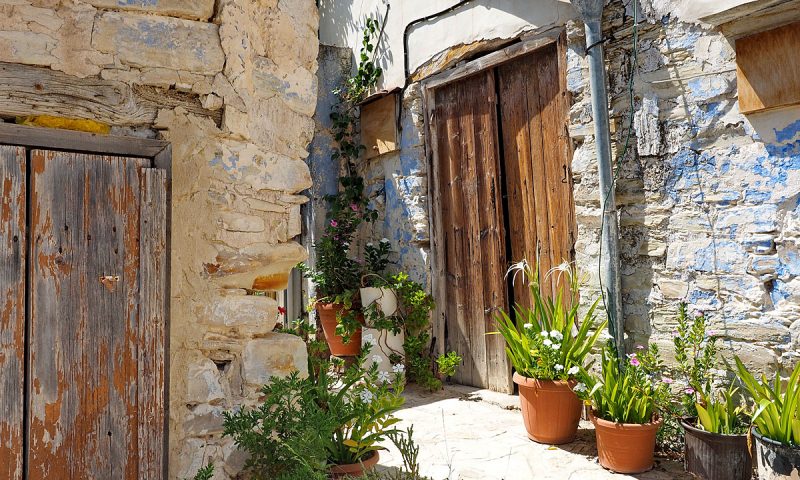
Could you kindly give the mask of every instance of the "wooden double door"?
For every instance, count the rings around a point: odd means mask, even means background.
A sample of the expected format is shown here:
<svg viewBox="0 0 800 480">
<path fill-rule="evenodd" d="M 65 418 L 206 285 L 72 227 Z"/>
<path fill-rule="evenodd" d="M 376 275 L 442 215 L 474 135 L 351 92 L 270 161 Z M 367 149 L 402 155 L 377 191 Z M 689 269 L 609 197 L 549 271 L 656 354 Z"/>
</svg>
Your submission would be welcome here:
<svg viewBox="0 0 800 480">
<path fill-rule="evenodd" d="M 486 335 L 496 330 L 494 318 L 499 308 L 507 309 L 515 303 L 530 304 L 528 287 L 518 280 L 514 285 L 506 272 L 511 263 L 524 259 L 533 265 L 537 259 L 540 273 L 545 274 L 554 266 L 573 259 L 576 226 L 572 193 L 571 146 L 567 130 L 569 102 L 565 83 L 563 46 L 556 42 L 510 61 L 434 89 L 432 125 L 435 140 L 434 171 L 438 216 L 436 236 L 440 282 L 440 311 L 444 321 L 445 348 L 458 352 L 465 359 L 454 379 L 459 383 L 508 392 L 513 391 L 511 372 L 501 335 Z M 551 276 L 544 288 L 546 295 L 556 291 L 556 276 Z"/>
<path fill-rule="evenodd" d="M 37 480 L 162 478 L 164 473 L 165 421 L 166 266 L 166 170 L 151 168 L 150 159 L 97 155 L 0 145 L 0 478 Z"/>
</svg>

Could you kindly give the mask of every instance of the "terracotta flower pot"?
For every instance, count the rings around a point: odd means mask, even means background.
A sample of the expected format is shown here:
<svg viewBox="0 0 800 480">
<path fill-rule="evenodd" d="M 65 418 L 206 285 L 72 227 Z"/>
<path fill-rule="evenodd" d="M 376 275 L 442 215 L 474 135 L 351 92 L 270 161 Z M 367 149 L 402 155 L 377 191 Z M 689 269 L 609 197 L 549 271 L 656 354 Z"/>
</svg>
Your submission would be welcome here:
<svg viewBox="0 0 800 480">
<path fill-rule="evenodd" d="M 362 460 L 360 463 L 339 465 L 334 465 L 329 468 L 331 478 L 337 480 L 347 478 L 358 478 L 362 476 L 367 472 L 373 469 L 379 460 L 379 454 L 376 450 L 371 457 Z"/>
<path fill-rule="evenodd" d="M 564 444 L 573 441 L 576 435 L 581 413 L 582 404 L 572 389 L 578 383 L 574 380 L 566 381 L 541 380 L 525 377 L 515 373 L 512 380 L 519 386 L 520 403 L 524 422 L 529 438 L 539 443 L 550 444 Z"/>
<path fill-rule="evenodd" d="M 358 328 L 350 337 L 349 342 L 345 343 L 343 337 L 336 334 L 337 316 L 340 312 L 346 313 L 343 304 L 329 304 L 319 303 L 316 307 L 318 318 L 322 326 L 331 354 L 335 356 L 355 356 L 359 354 L 361 350 L 361 337 L 362 329 Z"/>
<path fill-rule="evenodd" d="M 726 435 L 711 433 L 695 427 L 697 419 L 691 418 L 681 419 L 680 423 L 685 431 L 685 467 L 686 471 L 700 478 L 707 480 L 750 480 L 752 476 L 752 459 L 746 434 L 738 435 Z"/>
<path fill-rule="evenodd" d="M 661 418 L 646 424 L 629 424 L 617 423 L 597 418 L 594 411 L 590 412 L 590 418 L 595 427 L 599 461 L 603 467 L 618 473 L 639 473 L 647 471 L 653 467 L 653 463 L 656 434 L 663 422 Z"/>
<path fill-rule="evenodd" d="M 792 446 L 784 445 L 761 435 L 757 428 L 753 426 L 752 431 L 752 436 L 754 440 L 758 467 L 758 478 L 761 480 L 791 480 L 800 478 L 800 448 Z"/>
</svg>

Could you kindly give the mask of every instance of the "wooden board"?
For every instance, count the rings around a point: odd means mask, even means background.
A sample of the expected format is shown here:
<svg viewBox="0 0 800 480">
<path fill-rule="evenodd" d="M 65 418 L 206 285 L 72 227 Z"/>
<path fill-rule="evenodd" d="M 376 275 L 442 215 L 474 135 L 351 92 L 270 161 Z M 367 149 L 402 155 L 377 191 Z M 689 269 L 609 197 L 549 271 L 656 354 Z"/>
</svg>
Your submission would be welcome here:
<svg viewBox="0 0 800 480">
<path fill-rule="evenodd" d="M 436 137 L 438 141 L 438 197 L 441 202 L 441 224 L 443 239 L 445 286 L 444 310 L 447 348 L 458 352 L 465 359 L 454 378 L 460 383 L 511 392 L 510 367 L 500 342 L 488 333 L 495 330 L 493 317 L 498 307 L 506 307 L 503 273 L 505 268 L 504 231 L 500 193 L 500 172 L 497 136 L 496 103 L 493 71 L 488 71 L 436 89 Z"/>
<path fill-rule="evenodd" d="M 141 247 L 140 290 L 141 303 L 140 309 L 139 350 L 148 354 L 140 353 L 138 365 L 138 406 L 139 478 L 166 478 L 167 419 L 166 414 L 166 364 L 167 352 L 165 347 L 167 339 L 166 318 L 167 306 L 169 299 L 167 281 L 167 179 L 165 170 L 148 168 L 142 170 L 140 230 Z"/>
<path fill-rule="evenodd" d="M 89 119 L 112 125 L 134 126 L 139 125 L 152 125 L 160 109 L 179 106 L 194 114 L 212 118 L 217 123 L 221 122 L 222 110 L 212 111 L 203 108 L 197 96 L 148 86 L 131 86 L 123 82 L 91 78 L 78 78 L 47 68 L 0 62 L 0 110 L 5 114 L 17 116 L 44 115 L 72 118 Z"/>
<path fill-rule="evenodd" d="M 575 223 L 572 193 L 571 150 L 566 129 L 568 106 L 565 82 L 559 66 L 558 46 L 553 44 L 534 53 L 499 67 L 500 104 L 508 201 L 511 256 L 512 261 L 526 260 L 533 265 L 537 260 L 544 294 L 553 296 L 564 286 L 565 278 L 547 273 L 564 261 L 574 261 Z M 528 289 L 520 281 L 513 289 L 514 301 L 529 306 L 531 301 Z"/>
<path fill-rule="evenodd" d="M 25 270 L 26 252 L 25 248 L 26 230 L 26 157 L 23 147 L 0 146 L 0 479 L 19 480 L 23 479 L 24 428 L 25 324 Z"/>
<path fill-rule="evenodd" d="M 361 134 L 362 144 L 366 147 L 365 157 L 369 159 L 398 149 L 397 114 L 397 94 L 390 94 L 361 106 Z"/>
<path fill-rule="evenodd" d="M 140 159 L 33 150 L 31 154 L 31 252 L 32 264 L 29 297 L 29 334 L 30 353 L 28 478 L 32 480 L 55 478 L 89 478 L 138 479 L 138 356 L 149 353 L 138 349 L 139 298 L 139 222 L 140 170 L 148 161 Z"/>
<path fill-rule="evenodd" d="M 737 39 L 735 44 L 737 67 L 737 77 L 739 101 L 739 108 L 742 113 L 751 113 L 786 106 L 800 104 L 800 62 L 796 59 L 800 49 L 800 21 L 781 27 Z"/>
</svg>

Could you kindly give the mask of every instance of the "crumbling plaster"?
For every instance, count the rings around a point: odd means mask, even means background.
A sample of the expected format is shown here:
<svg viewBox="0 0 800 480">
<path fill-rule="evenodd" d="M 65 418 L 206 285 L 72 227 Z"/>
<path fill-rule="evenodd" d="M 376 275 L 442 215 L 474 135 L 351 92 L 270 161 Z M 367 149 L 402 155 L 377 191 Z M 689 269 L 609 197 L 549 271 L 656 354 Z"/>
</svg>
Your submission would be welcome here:
<svg viewBox="0 0 800 480">
<path fill-rule="evenodd" d="M 223 410 L 257 402 L 260 386 L 272 375 L 307 369 L 305 346 L 297 337 L 271 332 L 278 318 L 277 302 L 268 297 L 244 295 L 256 280 L 270 290 L 285 289 L 288 271 L 308 254 L 294 239 L 301 231 L 300 207 L 308 199 L 297 194 L 311 186 L 311 175 L 304 160 L 313 135 L 317 90 L 318 12 L 312 0 L 219 0 L 163 0 L 143 2 L 24 0 L 0 1 L 0 63 L 31 65 L 63 72 L 76 79 L 90 77 L 106 84 L 146 85 L 182 92 L 206 109 L 207 115 L 165 102 L 154 121 L 111 123 L 112 133 L 164 138 L 172 143 L 172 287 L 170 347 L 170 478 L 187 478 L 209 460 L 217 465 L 215 479 L 233 478 L 244 463 L 230 440 L 221 438 Z M 70 102 L 73 97 L 65 94 L 58 111 L 74 112 L 74 117 L 98 119 Z M 0 97 L 0 116 L 20 115 L 19 100 Z M 33 99 L 26 114 L 37 114 L 39 106 Z M 220 122 L 213 113 L 223 111 Z"/>
<path fill-rule="evenodd" d="M 733 38 L 697 20 L 701 13 L 678 10 L 672 0 L 642 1 L 636 67 L 633 77 L 634 108 L 630 108 L 629 84 L 631 68 L 633 10 L 630 0 L 607 2 L 604 18 L 614 154 L 620 156 L 633 115 L 629 152 L 620 160 L 617 193 L 621 231 L 622 289 L 629 346 L 650 341 L 658 343 L 669 359 L 678 300 L 685 299 L 693 309 L 707 311 L 714 329 L 724 336 L 723 347 L 762 371 L 795 365 L 800 339 L 800 107 L 744 117 L 738 110 Z M 419 83 L 411 83 L 404 92 L 400 150 L 364 163 L 362 170 L 384 221 L 369 233 L 370 238 L 389 237 L 400 254 L 396 267 L 413 271 L 423 280 L 429 276 L 426 159 Z M 598 275 L 600 211 L 583 25 L 553 5 L 545 13 L 565 24 L 568 38 L 567 79 L 573 102 L 568 124 L 575 148 L 573 159 L 574 193 L 579 234 L 576 248 L 578 265 L 590 274 L 590 283 L 584 290 L 587 297 L 599 294 Z M 474 12 L 455 21 L 451 18 L 431 21 L 410 32 L 413 81 L 446 68 L 490 42 L 493 49 L 525 32 L 534 34 L 553 26 L 518 19 L 510 22 L 505 15 L 480 17 L 480 22 L 469 21 L 487 8 L 479 1 Z M 381 88 L 402 86 L 402 42 L 397 36 L 410 21 L 448 6 L 433 2 L 392 2 L 380 57 L 386 71 Z M 362 15 L 382 13 L 382 7 L 374 1 L 358 12 L 327 10 L 322 2 L 321 41 L 356 48 L 355 30 Z M 738 32 L 770 27 L 767 19 L 735 15 L 745 6 L 748 12 L 788 2 L 764 1 L 693 2 L 694 8 L 713 3 L 713 12 L 702 13 L 735 24 Z M 464 52 L 463 33 L 468 31 L 478 43 L 470 52 Z M 484 32 L 503 32 L 508 37 L 494 38 Z"/>
</svg>

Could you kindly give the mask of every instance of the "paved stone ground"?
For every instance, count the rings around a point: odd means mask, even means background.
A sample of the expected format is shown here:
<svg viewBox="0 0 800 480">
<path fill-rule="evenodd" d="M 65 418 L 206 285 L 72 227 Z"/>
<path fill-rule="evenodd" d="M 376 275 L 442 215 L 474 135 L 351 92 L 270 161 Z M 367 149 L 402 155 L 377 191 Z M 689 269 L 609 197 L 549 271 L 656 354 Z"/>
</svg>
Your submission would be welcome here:
<svg viewBox="0 0 800 480">
<path fill-rule="evenodd" d="M 559 479 L 582 480 L 639 478 L 645 480 L 691 479 L 683 470 L 682 464 L 665 459 L 656 459 L 656 467 L 649 472 L 633 476 L 614 474 L 602 468 L 597 461 L 594 430 L 588 421 L 581 421 L 577 440 L 569 445 L 551 446 L 538 444 L 527 439 L 518 405 L 518 397 L 462 386 L 448 386 L 443 391 L 432 394 L 411 386 L 406 391 L 407 405 L 398 415 L 402 418 L 401 429 L 413 424 L 415 440 L 420 447 L 420 462 L 423 474 L 435 480 L 498 480 Z M 381 453 L 380 465 L 389 468 L 403 465 L 397 450 Z"/>
</svg>

